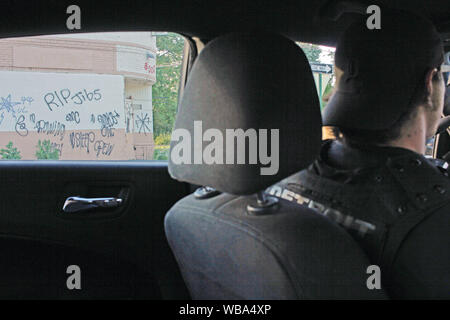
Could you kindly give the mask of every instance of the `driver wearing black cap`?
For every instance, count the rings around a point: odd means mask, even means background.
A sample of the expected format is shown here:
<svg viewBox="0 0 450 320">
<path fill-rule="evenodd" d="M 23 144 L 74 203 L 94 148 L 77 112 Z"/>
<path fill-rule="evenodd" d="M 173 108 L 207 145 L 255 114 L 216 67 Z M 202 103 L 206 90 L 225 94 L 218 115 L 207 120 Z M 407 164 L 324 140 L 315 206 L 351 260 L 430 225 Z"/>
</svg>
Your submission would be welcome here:
<svg viewBox="0 0 450 320">
<path fill-rule="evenodd" d="M 382 287 L 394 298 L 450 298 L 450 180 L 445 166 L 438 168 L 424 156 L 426 141 L 434 135 L 443 112 L 445 85 L 441 66 L 443 62 L 443 46 L 438 33 L 428 20 L 406 12 L 381 9 L 381 29 L 368 30 L 364 20 L 355 23 L 346 30 L 338 42 L 335 59 L 336 71 L 336 90 L 323 113 L 324 125 L 338 128 L 339 139 L 325 141 L 320 158 L 307 169 L 282 181 L 276 188 L 268 189 L 270 193 L 310 206 L 348 230 L 366 251 L 372 263 L 380 266 Z"/>
</svg>

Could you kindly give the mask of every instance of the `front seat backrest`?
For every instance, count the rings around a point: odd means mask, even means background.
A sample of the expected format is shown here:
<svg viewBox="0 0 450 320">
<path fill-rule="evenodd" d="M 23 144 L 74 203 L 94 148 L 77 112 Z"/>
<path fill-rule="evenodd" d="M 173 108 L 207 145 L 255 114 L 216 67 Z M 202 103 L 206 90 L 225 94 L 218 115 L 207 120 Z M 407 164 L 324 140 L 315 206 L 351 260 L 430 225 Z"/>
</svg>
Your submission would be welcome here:
<svg viewBox="0 0 450 320">
<path fill-rule="evenodd" d="M 175 179 L 216 189 L 223 193 L 210 197 L 191 195 L 181 200 L 170 209 L 165 220 L 165 229 L 167 237 L 193 299 L 279 299 L 384 298 L 383 291 L 371 290 L 366 287 L 368 259 L 347 233 L 331 221 L 311 210 L 288 202 L 264 197 L 262 191 L 272 184 L 306 167 L 318 154 L 321 143 L 321 126 L 320 109 L 311 71 L 305 55 L 295 43 L 279 35 L 246 33 L 221 36 L 207 44 L 198 57 L 192 69 L 180 104 L 171 145 L 169 172 Z M 227 130 L 237 130 L 248 134 L 244 144 L 227 140 Z M 252 130 L 257 133 L 257 157 L 251 141 Z M 272 151 L 270 164 L 261 154 L 266 149 Z M 238 152 L 246 152 L 240 162 Z M 264 141 L 262 133 L 266 132 L 268 138 Z M 195 140 L 203 134 L 204 141 Z"/>
</svg>

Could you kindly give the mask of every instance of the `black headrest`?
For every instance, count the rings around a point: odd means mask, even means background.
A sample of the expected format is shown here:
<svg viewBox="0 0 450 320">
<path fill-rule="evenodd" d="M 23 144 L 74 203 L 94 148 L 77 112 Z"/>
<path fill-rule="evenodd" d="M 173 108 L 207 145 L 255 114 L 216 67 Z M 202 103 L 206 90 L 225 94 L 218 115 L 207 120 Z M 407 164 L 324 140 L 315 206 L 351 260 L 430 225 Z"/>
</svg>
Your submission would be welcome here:
<svg viewBox="0 0 450 320">
<path fill-rule="evenodd" d="M 217 38 L 206 45 L 196 60 L 190 73 L 179 108 L 172 137 L 169 164 L 169 173 L 176 179 L 194 184 L 212 187 L 220 191 L 233 194 L 252 194 L 262 190 L 285 177 L 306 167 L 318 154 L 321 143 L 321 118 L 318 98 L 309 64 L 302 50 L 293 42 L 279 35 L 265 34 L 248 34 L 234 33 Z M 233 133 L 246 140 L 241 148 L 238 139 L 233 139 Z M 248 137 L 243 136 L 244 131 Z"/>
</svg>

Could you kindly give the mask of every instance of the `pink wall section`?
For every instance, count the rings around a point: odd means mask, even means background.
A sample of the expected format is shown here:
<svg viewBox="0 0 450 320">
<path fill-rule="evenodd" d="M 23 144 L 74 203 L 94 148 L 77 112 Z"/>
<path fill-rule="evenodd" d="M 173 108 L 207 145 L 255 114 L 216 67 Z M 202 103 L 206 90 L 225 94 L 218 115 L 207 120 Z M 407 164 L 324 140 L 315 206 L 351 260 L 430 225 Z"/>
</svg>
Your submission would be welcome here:
<svg viewBox="0 0 450 320">
<path fill-rule="evenodd" d="M 114 41 L 105 41 L 81 39 L 64 38 L 54 36 L 50 37 L 35 37 L 0 39 L 0 70 L 16 70 L 37 71 L 60 72 L 70 72 L 119 74 L 132 77 L 136 77 L 154 82 L 156 80 L 154 74 L 149 74 L 142 64 L 142 69 L 138 72 L 129 72 L 117 70 L 117 46 L 128 46 L 153 52 L 154 50 L 149 48 L 131 43 Z"/>
<path fill-rule="evenodd" d="M 100 43 L 91 41 L 66 39 L 32 38 L 17 39 L 13 38 L 0 41 L 0 68 L 10 70 L 14 69 L 59 72 L 73 72 L 77 70 L 81 72 L 102 73 L 107 73 L 112 74 L 116 73 L 116 66 L 115 45 L 112 43 Z"/>
<path fill-rule="evenodd" d="M 17 148 L 20 153 L 23 160 L 36 160 L 36 153 L 38 141 L 49 140 L 54 148 L 60 151 L 59 160 L 144 160 L 140 158 L 143 151 L 149 155 L 153 155 L 154 146 L 152 134 L 126 134 L 123 129 L 116 129 L 114 132 L 114 137 L 103 137 L 100 130 L 87 130 L 67 131 L 62 135 L 55 136 L 31 131 L 25 136 L 21 136 L 14 132 L 0 132 L 0 149 L 3 149 L 10 141 L 13 142 L 13 147 Z M 135 140 L 139 140 L 139 150 L 134 150 Z"/>
</svg>

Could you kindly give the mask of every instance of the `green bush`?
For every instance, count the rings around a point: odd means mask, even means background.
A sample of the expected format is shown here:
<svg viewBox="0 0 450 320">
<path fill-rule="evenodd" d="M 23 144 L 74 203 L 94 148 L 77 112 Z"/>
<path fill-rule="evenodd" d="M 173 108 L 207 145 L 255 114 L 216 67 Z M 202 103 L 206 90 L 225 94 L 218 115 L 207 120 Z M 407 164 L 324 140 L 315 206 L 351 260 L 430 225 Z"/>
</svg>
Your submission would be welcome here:
<svg viewBox="0 0 450 320">
<path fill-rule="evenodd" d="M 59 151 L 52 147 L 51 144 L 50 140 L 44 140 L 42 143 L 40 139 L 38 142 L 37 149 L 35 155 L 38 160 L 59 160 Z"/>
<path fill-rule="evenodd" d="M 155 146 L 153 158 L 153 160 L 168 160 L 169 158 L 169 150 L 170 150 L 169 146 Z"/>
<path fill-rule="evenodd" d="M 0 149 L 0 155 L 2 159 L 7 160 L 19 160 L 22 158 L 17 148 L 13 147 L 13 143 L 11 141 L 6 145 L 6 149 Z"/>
<path fill-rule="evenodd" d="M 165 133 L 158 135 L 154 140 L 156 145 L 161 146 L 171 145 L 170 144 L 171 138 L 171 134 L 169 133 Z"/>
</svg>

